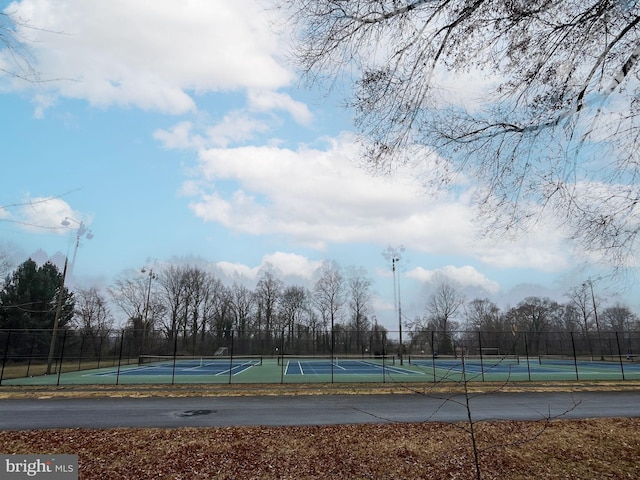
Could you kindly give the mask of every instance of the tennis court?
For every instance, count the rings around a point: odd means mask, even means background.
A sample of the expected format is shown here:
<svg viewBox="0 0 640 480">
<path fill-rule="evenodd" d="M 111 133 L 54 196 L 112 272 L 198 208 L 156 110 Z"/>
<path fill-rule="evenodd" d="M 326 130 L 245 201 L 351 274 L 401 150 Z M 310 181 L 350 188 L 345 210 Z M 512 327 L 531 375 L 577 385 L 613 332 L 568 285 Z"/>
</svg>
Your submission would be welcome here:
<svg viewBox="0 0 640 480">
<path fill-rule="evenodd" d="M 219 376 L 238 375 L 249 369 L 262 364 L 262 359 L 258 357 L 254 358 L 219 358 L 193 357 L 189 358 L 167 357 L 141 357 L 138 367 L 94 373 L 98 376 L 112 376 L 116 375 L 127 376 L 173 376 Z"/>
<path fill-rule="evenodd" d="M 327 375 L 361 375 L 370 376 L 395 375 L 403 375 L 407 376 L 424 375 L 419 370 L 396 366 L 395 359 L 374 359 L 342 358 L 338 357 L 330 358 L 285 358 L 278 358 L 278 362 L 284 370 L 284 375 L 314 375 L 318 376 Z"/>
<path fill-rule="evenodd" d="M 631 358 L 600 360 L 551 356 L 521 357 L 513 355 L 483 356 L 406 356 L 401 362 L 398 357 L 330 356 L 288 356 L 188 357 L 178 356 L 144 356 L 93 369 L 79 369 L 71 363 L 58 366 L 54 374 L 3 378 L 1 385 L 62 385 L 179 384 L 233 384 L 340 383 L 416 383 L 473 381 L 486 382 L 605 380 L 640 380 L 640 363 Z"/>
<path fill-rule="evenodd" d="M 488 356 L 480 357 L 476 356 L 462 357 L 430 357 L 419 356 L 409 357 L 409 363 L 431 376 L 432 381 L 453 380 L 460 380 L 463 376 L 468 381 L 525 381 L 532 380 L 543 381 L 566 380 L 601 380 L 640 379 L 640 363 L 620 359 L 613 361 L 586 359 L 561 358 L 554 356 L 522 357 L 511 355 L 503 356 Z"/>
</svg>

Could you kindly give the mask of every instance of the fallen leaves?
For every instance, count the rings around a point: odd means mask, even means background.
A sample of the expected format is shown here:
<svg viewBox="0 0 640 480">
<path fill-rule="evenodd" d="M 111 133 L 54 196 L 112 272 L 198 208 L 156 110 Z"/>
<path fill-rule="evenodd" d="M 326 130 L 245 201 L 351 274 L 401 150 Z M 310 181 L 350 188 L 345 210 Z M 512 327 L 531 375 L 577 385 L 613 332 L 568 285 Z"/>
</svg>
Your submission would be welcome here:
<svg viewBox="0 0 640 480">
<path fill-rule="evenodd" d="M 77 429 L 0 432 L 0 450 L 4 453 L 65 453 L 80 455 L 80 479 L 164 479 L 168 480 L 227 479 L 375 479 L 397 478 L 476 479 L 469 436 L 458 425 L 423 423 L 290 427 L 268 428 L 263 427 L 151 429 Z M 481 451 L 480 464 L 483 479 L 526 479 L 530 478 L 563 479 L 640 478 L 640 419 L 602 419 L 578 421 L 561 420 L 548 423 L 540 435 L 541 422 L 504 422 L 475 424 Z"/>
</svg>

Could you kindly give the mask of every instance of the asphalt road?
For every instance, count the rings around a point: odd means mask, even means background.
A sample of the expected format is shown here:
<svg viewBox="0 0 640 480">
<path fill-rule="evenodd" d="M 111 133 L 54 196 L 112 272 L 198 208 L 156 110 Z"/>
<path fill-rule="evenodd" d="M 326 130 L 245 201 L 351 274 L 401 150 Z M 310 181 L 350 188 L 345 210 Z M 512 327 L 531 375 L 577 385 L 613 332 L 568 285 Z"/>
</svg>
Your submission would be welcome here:
<svg viewBox="0 0 640 480">
<path fill-rule="evenodd" d="M 463 395 L 424 396 L 412 394 L 396 395 L 332 395 L 298 396 L 204 397 L 170 398 L 121 398 L 0 400 L 0 430 L 71 428 L 156 427 L 164 428 L 255 425 L 272 426 L 297 425 L 315 425 L 426 421 L 453 422 L 468 420 Z M 473 420 L 541 420 L 547 418 L 640 417 L 640 392 L 580 392 L 576 393 L 498 393 L 474 395 L 469 401 Z"/>
</svg>

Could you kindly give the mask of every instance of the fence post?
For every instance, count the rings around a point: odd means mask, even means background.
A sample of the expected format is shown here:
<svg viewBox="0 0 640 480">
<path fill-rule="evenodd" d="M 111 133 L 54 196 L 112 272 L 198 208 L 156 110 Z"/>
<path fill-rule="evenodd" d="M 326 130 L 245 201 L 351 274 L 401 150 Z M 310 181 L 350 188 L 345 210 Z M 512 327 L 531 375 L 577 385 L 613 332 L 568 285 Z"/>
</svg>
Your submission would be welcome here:
<svg viewBox="0 0 640 480">
<path fill-rule="evenodd" d="M 228 382 L 230 386 L 232 382 L 233 362 L 233 350 L 234 332 L 235 331 L 231 330 L 231 340 L 230 347 L 229 372 L 229 378 Z"/>
<path fill-rule="evenodd" d="M 79 355 L 78 367 L 78 371 L 82 370 L 81 369 L 82 356 L 83 354 L 85 339 L 85 335 L 81 335 L 81 341 Z"/>
<path fill-rule="evenodd" d="M 483 354 L 483 350 L 481 337 L 481 333 L 482 332 L 478 331 L 478 340 L 480 357 L 481 375 L 482 380 L 484 383 L 485 379 L 484 371 Z"/>
<path fill-rule="evenodd" d="M 434 348 L 434 332 L 432 329 L 431 334 L 431 349 L 432 363 L 433 379 L 433 383 L 436 383 L 436 354 Z"/>
<path fill-rule="evenodd" d="M 27 367 L 26 377 L 28 378 L 29 376 L 31 364 L 32 362 L 33 354 L 35 347 L 36 334 L 32 334 L 32 339 L 30 351 Z"/>
<path fill-rule="evenodd" d="M 527 332 L 524 332 L 525 352 L 526 360 L 527 362 L 528 380 L 531 381 L 531 371 L 529 359 L 528 341 L 527 336 Z"/>
<path fill-rule="evenodd" d="M 575 347 L 574 335 L 572 331 L 571 333 L 571 339 L 573 355 L 574 360 L 574 364 L 576 375 L 576 380 L 579 381 L 579 372 L 577 360 L 577 355 Z"/>
<path fill-rule="evenodd" d="M 10 329 L 7 333 L 7 339 L 5 345 L 4 353 L 3 356 L 2 369 L 0 372 L 0 385 L 2 385 L 2 382 L 4 374 L 5 367 L 8 355 L 9 344 L 10 342 L 11 331 Z"/>
<path fill-rule="evenodd" d="M 177 352 L 178 334 L 177 329 L 174 333 L 174 338 L 173 359 L 173 363 L 172 372 L 171 385 L 174 385 L 175 381 L 175 374 L 177 358 Z"/>
<path fill-rule="evenodd" d="M 383 383 L 386 383 L 386 365 L 385 367 L 386 360 L 386 356 L 387 348 L 386 341 L 383 345 L 382 356 L 382 377 Z"/>
<path fill-rule="evenodd" d="M 123 349 L 124 337 L 124 330 L 121 331 L 120 340 L 120 344 L 118 358 L 118 363 L 116 381 L 116 385 L 119 385 L 119 378 L 121 366 L 121 362 Z"/>
<path fill-rule="evenodd" d="M 66 329 L 65 328 L 61 347 L 60 357 L 60 361 L 58 371 L 56 387 L 60 385 L 60 377 L 62 372 L 64 357 L 64 353 L 67 335 L 68 330 Z"/>
<path fill-rule="evenodd" d="M 333 319 L 332 317 L 331 336 L 331 340 L 330 338 L 331 343 L 330 347 L 331 357 L 330 365 L 331 367 L 331 382 L 333 385 L 334 381 L 334 359 L 335 351 L 334 353 L 335 341 Z"/>
<path fill-rule="evenodd" d="M 285 362 L 284 355 L 284 328 L 282 331 L 280 350 L 281 376 L 281 382 L 279 383 L 283 384 L 284 382 L 284 373 L 285 365 L 284 367 Z M 333 358 L 332 357 L 331 362 L 333 362 Z M 332 377 L 332 384 L 333 382 L 333 375 Z M 333 365 L 332 364 L 332 369 L 333 369 Z"/>
<path fill-rule="evenodd" d="M 101 335 L 100 339 L 98 355 L 97 366 L 98 370 L 100 367 L 100 366 L 103 348 L 103 344 L 105 337 L 106 339 L 106 334 L 102 336 Z"/>
<path fill-rule="evenodd" d="M 619 361 L 621 369 L 622 379 L 624 382 L 625 378 L 624 367 L 623 363 L 621 350 L 619 338 L 619 334 L 616 330 L 615 335 L 616 333 L 616 340 L 618 351 Z"/>
</svg>

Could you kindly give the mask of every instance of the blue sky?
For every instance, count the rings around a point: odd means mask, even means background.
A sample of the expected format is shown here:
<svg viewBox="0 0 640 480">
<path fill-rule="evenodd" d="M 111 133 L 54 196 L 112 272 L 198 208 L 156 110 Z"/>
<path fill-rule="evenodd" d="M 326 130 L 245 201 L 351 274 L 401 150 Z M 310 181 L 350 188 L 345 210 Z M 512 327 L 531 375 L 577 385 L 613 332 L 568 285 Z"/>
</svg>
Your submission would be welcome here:
<svg viewBox="0 0 640 480">
<path fill-rule="evenodd" d="M 504 307 L 530 295 L 548 295 L 562 301 L 563 292 L 599 271 L 586 265 L 550 219 L 516 240 L 478 239 L 474 230 L 475 211 L 468 194 L 473 187 L 471 179 L 462 179 L 455 194 L 434 196 L 424 192 L 423 178 L 435 169 L 434 155 L 426 153 L 419 163 L 399 169 L 393 177 L 373 176 L 362 169 L 349 111 L 341 107 L 342 98 L 320 89 L 303 88 L 295 68 L 287 60 L 287 35 L 273 31 L 274 12 L 262 9 L 269 2 L 254 0 L 146 1 L 106 0 L 26 0 L 0 3 L 4 12 L 28 25 L 18 29 L 41 81 L 28 83 L 0 72 L 0 122 L 3 131 L 2 174 L 0 178 L 0 245 L 9 250 L 17 264 L 41 249 L 47 257 L 73 254 L 76 229 L 60 225 L 66 217 L 87 225 L 94 238 L 82 237 L 71 281 L 80 286 L 108 286 L 116 276 L 152 263 L 190 257 L 214 267 L 222 275 L 240 275 L 250 285 L 260 267 L 268 263 L 280 270 L 285 281 L 309 283 L 322 260 L 364 267 L 375 283 L 377 318 L 392 329 L 394 325 L 392 278 L 382 252 L 389 244 L 406 246 L 401 282 L 404 312 L 409 318 L 422 314 L 435 278 L 444 278 L 460 286 L 470 296 L 490 297 Z M 7 50 L 0 52 L 0 69 L 16 71 Z M 471 97 L 469 82 L 459 81 L 459 95 Z"/>
</svg>

